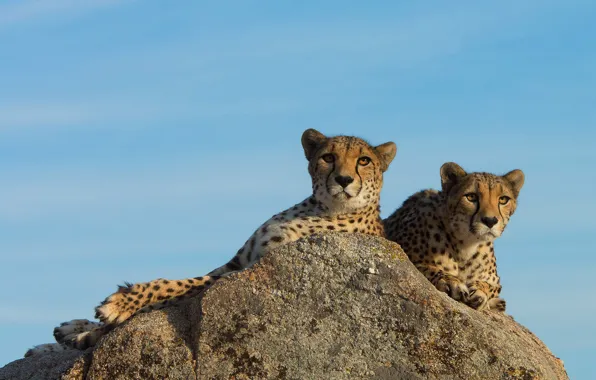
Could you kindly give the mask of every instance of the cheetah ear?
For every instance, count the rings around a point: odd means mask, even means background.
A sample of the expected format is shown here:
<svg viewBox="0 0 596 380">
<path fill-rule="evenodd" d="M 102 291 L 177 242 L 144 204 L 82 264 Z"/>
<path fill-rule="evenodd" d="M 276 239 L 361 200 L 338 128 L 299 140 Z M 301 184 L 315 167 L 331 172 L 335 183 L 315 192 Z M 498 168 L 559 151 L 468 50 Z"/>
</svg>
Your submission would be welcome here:
<svg viewBox="0 0 596 380">
<path fill-rule="evenodd" d="M 443 192 L 449 192 L 459 181 L 463 177 L 467 175 L 466 171 L 457 164 L 453 162 L 450 162 L 443 164 L 440 170 L 442 189 Z"/>
<path fill-rule="evenodd" d="M 524 183 L 525 178 L 524 173 L 520 170 L 519 169 L 515 169 L 502 176 L 505 180 L 506 180 L 511 184 L 514 195 L 517 198 L 522 187 Z"/>
<path fill-rule="evenodd" d="M 388 142 L 374 147 L 374 149 L 381 161 L 381 171 L 385 172 L 394 158 L 396 154 L 397 150 L 396 144 L 392 142 Z"/>
<path fill-rule="evenodd" d="M 307 129 L 303 134 L 301 139 L 303 148 L 306 158 L 310 161 L 319 148 L 327 141 L 327 137 L 321 133 L 314 129 Z"/>
</svg>

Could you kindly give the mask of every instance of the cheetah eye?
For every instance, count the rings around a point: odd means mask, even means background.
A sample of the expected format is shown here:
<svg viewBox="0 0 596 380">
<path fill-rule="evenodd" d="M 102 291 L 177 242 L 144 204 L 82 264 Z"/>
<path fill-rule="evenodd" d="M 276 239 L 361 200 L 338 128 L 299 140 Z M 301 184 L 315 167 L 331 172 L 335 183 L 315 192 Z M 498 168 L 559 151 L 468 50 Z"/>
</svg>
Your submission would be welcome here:
<svg viewBox="0 0 596 380">
<path fill-rule="evenodd" d="M 359 165 L 364 166 L 368 165 L 371 161 L 372 160 L 368 157 L 364 156 L 359 158 L 358 163 Z"/>
<path fill-rule="evenodd" d="M 465 194 L 465 198 L 470 202 L 474 202 L 473 203 L 477 202 L 478 199 L 477 194 L 473 193 L 467 193 L 469 194 Z"/>
<path fill-rule="evenodd" d="M 333 163 L 335 160 L 335 156 L 333 154 L 329 153 L 325 154 L 320 157 L 326 162 L 329 163 Z"/>
<path fill-rule="evenodd" d="M 499 204 L 504 205 L 505 205 L 510 201 L 510 197 L 506 196 L 501 196 L 499 199 Z"/>
</svg>

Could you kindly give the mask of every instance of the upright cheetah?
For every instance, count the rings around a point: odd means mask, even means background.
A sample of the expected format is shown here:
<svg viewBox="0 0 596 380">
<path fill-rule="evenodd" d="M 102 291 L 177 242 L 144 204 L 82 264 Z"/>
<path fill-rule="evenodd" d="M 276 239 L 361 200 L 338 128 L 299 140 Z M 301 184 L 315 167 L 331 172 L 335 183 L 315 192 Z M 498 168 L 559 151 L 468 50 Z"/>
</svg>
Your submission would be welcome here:
<svg viewBox="0 0 596 380">
<path fill-rule="evenodd" d="M 402 206 L 384 221 L 387 238 L 400 244 L 412 262 L 432 283 L 439 290 L 477 310 L 494 309 L 505 312 L 506 303 L 499 296 L 501 290 L 500 279 L 497 274 L 493 243 L 503 232 L 517 206 L 517 199 L 524 182 L 524 173 L 520 170 L 514 170 L 502 176 L 485 173 L 467 173 L 456 163 L 446 163 L 440 168 L 442 191 L 426 190 L 416 193 L 404 202 Z"/>
<path fill-rule="evenodd" d="M 317 232 L 334 231 L 352 233 L 357 232 L 384 237 L 384 229 L 380 214 L 380 193 L 383 181 L 383 175 L 396 154 L 396 147 L 393 141 L 374 147 L 360 138 L 344 136 L 328 137 L 313 129 L 307 129 L 302 136 L 302 142 L 312 180 L 313 193 L 305 200 L 274 216 L 257 229 L 244 245 L 228 263 L 210 272 L 207 276 L 177 280 L 158 279 L 150 282 L 120 286 L 117 292 L 111 295 L 96 308 L 96 316 L 102 324 L 79 320 L 64 323 L 53 331 L 58 344 L 37 346 L 27 352 L 26 356 L 42 352 L 61 350 L 70 347 L 82 349 L 95 345 L 98 339 L 114 327 L 137 313 L 156 309 L 200 293 L 221 277 L 250 267 L 271 249 Z"/>
</svg>

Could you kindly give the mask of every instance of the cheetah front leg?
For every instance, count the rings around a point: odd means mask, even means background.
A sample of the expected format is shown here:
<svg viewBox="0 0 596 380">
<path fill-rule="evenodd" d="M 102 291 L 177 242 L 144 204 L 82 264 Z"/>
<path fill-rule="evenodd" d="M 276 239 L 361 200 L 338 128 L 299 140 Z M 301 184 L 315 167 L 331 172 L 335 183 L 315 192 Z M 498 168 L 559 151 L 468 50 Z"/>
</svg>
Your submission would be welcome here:
<svg viewBox="0 0 596 380">
<path fill-rule="evenodd" d="M 485 281 L 475 281 L 468 284 L 470 292 L 469 296 L 466 302 L 469 306 L 477 310 L 482 310 L 486 309 L 495 310 L 501 312 L 505 312 L 506 308 L 506 303 L 504 299 L 498 297 L 500 290 L 500 286 L 491 284 Z"/>
<path fill-rule="evenodd" d="M 254 247 L 257 238 L 255 234 L 238 252 L 228 263 L 212 271 L 207 276 L 178 280 L 157 279 L 151 282 L 119 286 L 118 291 L 107 298 L 96 308 L 96 316 L 103 324 L 92 330 L 69 336 L 64 342 L 68 346 L 82 350 L 95 345 L 100 338 L 111 330 L 117 325 L 125 321 L 137 313 L 159 309 L 196 295 L 207 289 L 218 279 L 244 269 L 252 264 L 249 258 L 253 258 L 253 262 L 260 258 L 262 247 Z"/>
<path fill-rule="evenodd" d="M 139 311 L 148 311 L 162 308 L 180 300 L 191 297 L 203 291 L 218 279 L 249 267 L 261 257 L 265 243 L 260 243 L 267 228 L 262 227 L 254 234 L 228 263 L 212 271 L 206 276 L 180 280 L 174 280 L 158 279 L 147 283 L 129 284 L 119 287 L 118 291 L 107 298 L 96 309 L 96 318 L 106 324 L 119 324 L 126 320 Z M 265 242 L 271 247 L 280 244 L 283 238 L 279 237 L 279 241 Z"/>
<path fill-rule="evenodd" d="M 95 317 L 105 324 L 120 324 L 142 309 L 151 310 L 157 309 L 179 300 L 190 297 L 199 293 L 211 286 L 220 276 L 207 276 L 178 280 L 158 279 L 150 282 L 134 284 L 125 284 L 125 286 L 119 286 L 118 291 L 107 298 L 96 308 L 96 313 Z"/>
<path fill-rule="evenodd" d="M 95 316 L 103 323 L 92 329 L 76 334 L 67 334 L 62 340 L 68 346 L 82 350 L 95 345 L 100 338 L 111 330 L 117 325 L 125 321 L 138 312 L 150 311 L 162 308 L 176 302 L 198 294 L 212 285 L 221 276 L 206 276 L 179 280 L 158 279 L 150 282 L 134 284 L 125 284 L 125 286 L 119 286 L 118 291 L 107 298 L 97 307 Z M 56 328 L 54 333 L 64 335 L 66 329 L 70 329 L 70 324 L 66 323 Z"/>
<path fill-rule="evenodd" d="M 455 300 L 464 302 L 467 298 L 469 294 L 468 287 L 456 276 L 445 272 L 442 268 L 435 266 L 417 265 L 417 267 L 425 276 L 439 291 L 444 292 Z"/>
</svg>

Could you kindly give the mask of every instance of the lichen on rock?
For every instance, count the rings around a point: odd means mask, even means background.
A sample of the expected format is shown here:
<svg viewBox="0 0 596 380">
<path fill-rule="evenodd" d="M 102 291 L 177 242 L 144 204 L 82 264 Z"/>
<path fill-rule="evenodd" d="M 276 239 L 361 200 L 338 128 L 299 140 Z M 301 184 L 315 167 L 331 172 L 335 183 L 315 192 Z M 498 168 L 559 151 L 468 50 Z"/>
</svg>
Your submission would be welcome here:
<svg viewBox="0 0 596 380">
<path fill-rule="evenodd" d="M 106 336 L 91 353 L 68 352 L 47 357 L 32 357 L 13 362 L 0 370 L 0 379 L 365 379 L 568 379 L 563 365 L 536 336 L 508 316 L 489 311 L 477 312 L 437 291 L 414 267 L 398 245 L 381 238 L 358 234 L 329 233 L 305 238 L 272 251 L 258 265 L 219 281 L 203 295 L 183 305 L 136 316 Z"/>
</svg>

